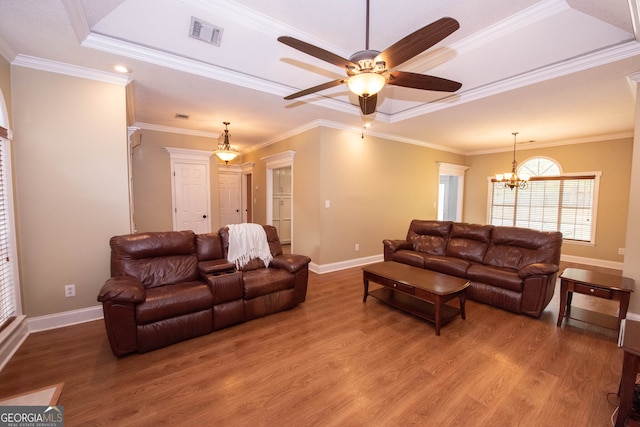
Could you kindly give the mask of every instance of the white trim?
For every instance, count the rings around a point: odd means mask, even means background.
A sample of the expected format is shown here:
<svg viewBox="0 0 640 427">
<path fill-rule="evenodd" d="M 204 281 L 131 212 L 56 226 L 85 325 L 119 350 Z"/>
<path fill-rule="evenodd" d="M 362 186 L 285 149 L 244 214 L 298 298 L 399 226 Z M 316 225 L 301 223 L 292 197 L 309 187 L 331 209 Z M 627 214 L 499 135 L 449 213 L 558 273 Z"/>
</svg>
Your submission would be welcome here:
<svg viewBox="0 0 640 427">
<path fill-rule="evenodd" d="M 19 54 L 10 64 L 19 66 L 76 77 L 82 78 L 125 86 L 131 82 L 130 77 L 115 73 L 106 72 L 80 66 L 73 65 L 56 61 L 50 60 Z"/>
<path fill-rule="evenodd" d="M 571 255 L 561 254 L 561 261 L 588 265 L 605 268 L 614 269 L 622 271 L 623 269 L 623 263 L 614 261 L 605 260 L 589 258 Z"/>
<path fill-rule="evenodd" d="M 354 259 L 336 262 L 334 263 L 320 265 L 312 262 L 309 265 L 309 270 L 314 273 L 321 274 L 343 270 L 349 268 L 370 264 L 372 263 L 384 261 L 384 256 L 382 254 L 377 255 Z"/>
<path fill-rule="evenodd" d="M 199 136 L 218 140 L 220 133 L 201 131 L 190 129 L 174 127 L 152 124 L 141 122 L 135 122 L 134 126 L 142 129 L 161 132 L 170 133 L 174 133 L 184 135 Z M 217 148 L 217 140 L 215 144 Z"/>
<path fill-rule="evenodd" d="M 101 304 L 100 305 L 74 310 L 31 318 L 27 319 L 28 328 L 30 333 L 44 331 L 73 325 L 101 319 L 103 318 L 103 312 Z"/>
<path fill-rule="evenodd" d="M 210 212 L 211 208 L 210 170 L 210 159 L 213 154 L 213 151 L 196 150 L 170 147 L 163 147 L 169 152 L 170 156 L 171 189 L 172 199 L 172 207 L 173 231 L 179 231 L 177 211 L 177 199 L 175 181 L 175 167 L 176 163 L 186 163 L 205 166 L 205 179 L 206 185 L 205 192 L 207 211 L 207 220 L 205 223 L 205 232 L 210 232 L 211 228 L 211 216 Z"/>
<path fill-rule="evenodd" d="M 25 323 L 26 316 L 22 315 L 16 318 L 7 328 L 0 333 L 0 371 L 2 370 L 29 335 L 29 332 L 26 321 Z"/>
<path fill-rule="evenodd" d="M 292 201 L 291 214 L 291 240 L 290 247 L 292 252 L 294 249 L 294 204 L 295 197 L 294 188 L 294 158 L 296 151 L 290 150 L 261 158 L 266 164 L 266 223 L 269 225 L 273 225 L 273 170 L 276 169 L 286 167 L 291 167 L 291 197 Z"/>
<path fill-rule="evenodd" d="M 465 173 L 469 166 L 460 165 L 442 162 L 437 162 L 439 169 L 439 178 L 438 182 L 440 182 L 440 176 L 454 176 L 458 178 L 458 182 L 456 200 L 456 216 L 455 220 L 459 222 L 462 221 L 463 204 L 464 196 L 464 185 Z M 438 185 L 438 202 L 444 194 L 440 194 L 443 190 L 444 186 Z M 440 217 L 440 206 L 437 206 L 438 212 L 438 217 Z"/>
</svg>

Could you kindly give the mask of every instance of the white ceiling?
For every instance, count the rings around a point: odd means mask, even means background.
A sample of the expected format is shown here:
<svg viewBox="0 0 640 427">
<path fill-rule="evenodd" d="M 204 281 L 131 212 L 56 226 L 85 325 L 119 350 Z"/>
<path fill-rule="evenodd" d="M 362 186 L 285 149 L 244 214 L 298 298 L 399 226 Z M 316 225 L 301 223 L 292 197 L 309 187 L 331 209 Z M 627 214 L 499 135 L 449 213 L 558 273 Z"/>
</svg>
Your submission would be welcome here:
<svg viewBox="0 0 640 427">
<path fill-rule="evenodd" d="M 344 70 L 279 43 L 276 37 L 287 34 L 347 58 L 365 47 L 365 0 L 101 0 L 1 0 L 0 5 L 0 53 L 15 64 L 48 69 L 109 75 L 117 63 L 131 68 L 135 125 L 143 128 L 175 130 L 215 137 L 223 130 L 222 121 L 230 121 L 231 143 L 243 152 L 298 131 L 321 124 L 359 132 L 365 119 L 373 124 L 367 132 L 410 143 L 427 145 L 462 153 L 476 153 L 511 149 L 514 130 L 519 132 L 518 140 L 548 145 L 633 135 L 635 104 L 633 75 L 640 70 L 640 45 L 635 41 L 632 15 L 628 0 L 370 0 L 370 48 L 382 51 L 397 40 L 446 15 L 460 22 L 460 29 L 430 49 L 395 69 L 433 75 L 462 82 L 462 88 L 453 94 L 387 86 L 378 97 L 378 113 L 362 118 L 356 99 L 344 85 L 291 101 L 282 98 L 299 90 L 344 77 Z M 188 37 L 192 15 L 224 29 L 219 47 Z M 189 115 L 188 121 L 174 118 L 177 113 Z"/>
</svg>

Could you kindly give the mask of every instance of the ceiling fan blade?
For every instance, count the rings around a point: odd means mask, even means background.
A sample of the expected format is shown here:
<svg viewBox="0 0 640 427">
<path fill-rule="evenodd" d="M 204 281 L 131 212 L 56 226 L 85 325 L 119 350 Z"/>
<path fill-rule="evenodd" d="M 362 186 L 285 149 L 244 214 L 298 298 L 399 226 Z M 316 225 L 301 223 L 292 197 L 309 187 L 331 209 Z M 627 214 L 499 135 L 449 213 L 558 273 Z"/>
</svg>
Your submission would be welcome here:
<svg viewBox="0 0 640 427">
<path fill-rule="evenodd" d="M 454 92 L 461 88 L 462 84 L 458 82 L 438 77 L 408 72 L 398 71 L 394 71 L 389 74 L 388 84 L 405 87 L 425 90 L 449 92 Z"/>
<path fill-rule="evenodd" d="M 348 60 L 326 50 L 289 36 L 282 36 L 277 39 L 278 41 L 302 52 L 340 67 L 357 67 L 356 64 Z"/>
<path fill-rule="evenodd" d="M 359 102 L 362 113 L 365 115 L 371 114 L 375 112 L 377 104 L 377 94 L 373 94 L 375 95 L 370 95 L 366 97 L 359 96 Z"/>
<path fill-rule="evenodd" d="M 286 100 L 291 100 L 303 96 L 320 91 L 326 89 L 336 86 L 345 82 L 345 79 L 340 79 L 328 82 L 327 82 L 295 93 L 284 98 Z"/>
<path fill-rule="evenodd" d="M 448 17 L 443 17 L 405 37 L 394 44 L 379 54 L 377 58 L 384 60 L 388 69 L 393 68 L 416 56 L 445 38 L 459 28 L 459 23 L 455 19 Z"/>
</svg>

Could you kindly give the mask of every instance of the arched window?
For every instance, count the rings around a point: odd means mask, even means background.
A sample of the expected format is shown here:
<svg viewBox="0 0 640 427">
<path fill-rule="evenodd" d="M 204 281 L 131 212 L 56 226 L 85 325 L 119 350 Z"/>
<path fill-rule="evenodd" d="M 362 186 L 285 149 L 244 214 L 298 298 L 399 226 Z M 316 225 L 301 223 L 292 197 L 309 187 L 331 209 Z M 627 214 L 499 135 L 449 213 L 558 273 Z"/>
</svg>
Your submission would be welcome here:
<svg viewBox="0 0 640 427">
<path fill-rule="evenodd" d="M 518 169 L 518 174 L 527 174 L 532 177 L 545 176 L 557 176 L 562 174 L 560 166 L 557 162 L 552 159 L 544 157 L 536 157 L 529 159 L 520 165 Z"/>
<path fill-rule="evenodd" d="M 561 231 L 566 242 L 570 241 L 591 244 L 595 244 L 595 225 L 600 172 L 592 172 L 563 174 L 560 164 L 552 159 L 544 157 L 534 157 L 522 163 L 518 169 L 518 174 L 527 174 L 531 177 L 525 189 L 517 188 L 511 189 L 497 183 L 493 177 L 489 177 L 489 217 L 487 222 L 496 225 L 525 227 L 543 231 Z"/>
</svg>

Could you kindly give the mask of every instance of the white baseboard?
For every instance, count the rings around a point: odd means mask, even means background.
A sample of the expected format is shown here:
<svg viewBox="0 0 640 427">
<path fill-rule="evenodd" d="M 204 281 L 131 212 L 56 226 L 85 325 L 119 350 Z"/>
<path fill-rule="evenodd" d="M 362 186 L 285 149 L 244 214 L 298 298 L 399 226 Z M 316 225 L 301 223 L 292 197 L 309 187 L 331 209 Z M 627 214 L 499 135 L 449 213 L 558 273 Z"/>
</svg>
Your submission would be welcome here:
<svg viewBox="0 0 640 427">
<path fill-rule="evenodd" d="M 311 262 L 309 265 L 309 270 L 315 273 L 322 274 L 341 270 L 349 268 L 370 264 L 376 262 L 384 261 L 383 254 L 372 256 L 354 259 L 327 264 L 319 265 L 315 263 Z"/>
<path fill-rule="evenodd" d="M 19 316 L 0 333 L 0 370 L 2 370 L 29 335 L 29 331 L 25 320 L 26 316 L 23 315 Z"/>
<path fill-rule="evenodd" d="M 600 267 L 614 269 L 619 270 L 623 270 L 623 262 L 619 262 L 604 260 L 583 257 L 567 255 L 561 255 L 561 261 L 582 264 Z"/>
<path fill-rule="evenodd" d="M 91 307 L 48 315 L 36 317 L 28 319 L 28 326 L 29 332 L 36 332 L 63 327 L 95 320 L 102 319 L 103 317 L 102 305 Z"/>
</svg>

